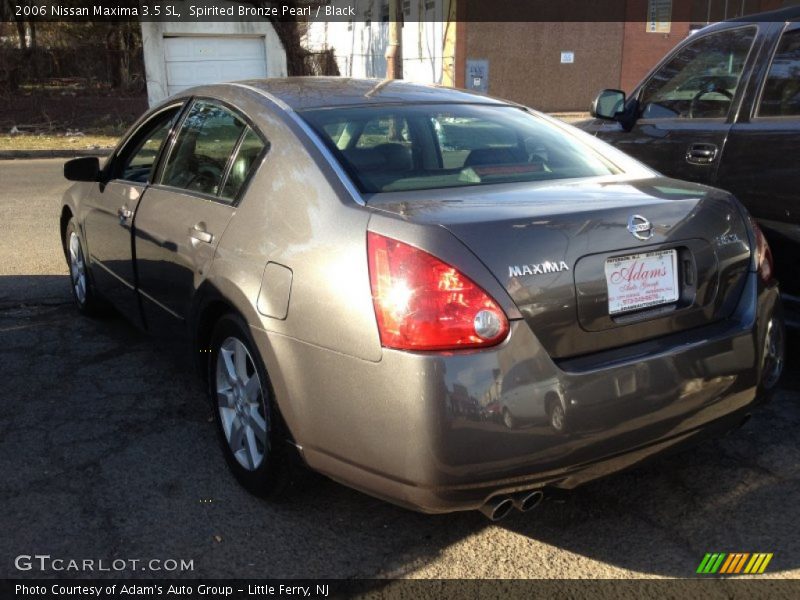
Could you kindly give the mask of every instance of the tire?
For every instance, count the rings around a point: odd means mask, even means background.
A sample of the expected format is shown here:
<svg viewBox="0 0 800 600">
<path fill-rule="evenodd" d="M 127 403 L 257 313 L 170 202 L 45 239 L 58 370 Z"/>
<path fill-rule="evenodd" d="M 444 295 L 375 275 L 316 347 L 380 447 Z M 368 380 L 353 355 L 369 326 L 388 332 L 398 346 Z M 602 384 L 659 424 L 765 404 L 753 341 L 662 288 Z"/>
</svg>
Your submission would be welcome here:
<svg viewBox="0 0 800 600">
<path fill-rule="evenodd" d="M 786 334 L 782 311 L 777 307 L 767 325 L 764 338 L 761 361 L 761 367 L 759 371 L 759 384 L 756 397 L 759 403 L 765 403 L 771 400 L 778 386 L 785 364 Z"/>
<path fill-rule="evenodd" d="M 73 217 L 68 223 L 65 231 L 64 242 L 64 251 L 70 273 L 70 285 L 74 301 L 79 312 L 88 316 L 97 316 L 103 313 L 105 306 L 95 289 L 86 260 L 85 246 Z"/>
<path fill-rule="evenodd" d="M 508 429 L 512 429 L 516 427 L 516 420 L 508 409 L 509 408 L 503 408 L 502 415 L 502 422 Z"/>
<path fill-rule="evenodd" d="M 268 376 L 245 323 L 239 316 L 224 315 L 216 324 L 211 337 L 208 368 L 209 394 L 220 444 L 228 466 L 241 485 L 254 495 L 270 498 L 277 497 L 289 481 L 289 462 L 283 432 Z"/>
<path fill-rule="evenodd" d="M 562 434 L 567 431 L 567 423 L 566 414 L 563 406 L 559 400 L 555 399 L 549 402 L 547 413 L 548 415 L 548 421 L 551 428 L 557 433 Z"/>
</svg>

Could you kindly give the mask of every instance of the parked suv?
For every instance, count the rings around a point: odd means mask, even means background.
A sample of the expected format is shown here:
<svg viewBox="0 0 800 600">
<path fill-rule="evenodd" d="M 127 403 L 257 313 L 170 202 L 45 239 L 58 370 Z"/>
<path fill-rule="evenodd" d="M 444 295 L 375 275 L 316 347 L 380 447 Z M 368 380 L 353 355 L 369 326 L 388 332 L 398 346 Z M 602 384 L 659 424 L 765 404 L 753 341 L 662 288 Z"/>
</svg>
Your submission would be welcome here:
<svg viewBox="0 0 800 600">
<path fill-rule="evenodd" d="M 700 31 L 683 41 L 647 76 L 627 99 L 623 91 L 607 89 L 601 92 L 592 105 L 594 119 L 578 125 L 669 176 L 708 184 L 731 191 L 760 223 L 774 252 L 777 276 L 784 291 L 800 296 L 800 119 L 800 6 L 717 23 Z"/>
</svg>

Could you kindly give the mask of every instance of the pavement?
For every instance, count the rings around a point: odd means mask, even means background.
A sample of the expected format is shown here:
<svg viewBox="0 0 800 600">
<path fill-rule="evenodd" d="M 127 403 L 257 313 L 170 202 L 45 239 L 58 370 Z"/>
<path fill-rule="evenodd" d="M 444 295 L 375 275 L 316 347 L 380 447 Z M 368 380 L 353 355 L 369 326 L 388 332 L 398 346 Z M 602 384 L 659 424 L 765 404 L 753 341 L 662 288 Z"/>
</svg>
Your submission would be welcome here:
<svg viewBox="0 0 800 600">
<path fill-rule="evenodd" d="M 800 363 L 797 331 L 789 337 L 790 363 L 774 402 L 757 411 L 746 425 L 726 437 L 585 486 L 565 497 L 547 500 L 530 514 L 517 514 L 494 525 L 477 513 L 428 516 L 403 510 L 307 472 L 280 503 L 268 503 L 248 495 L 232 480 L 218 448 L 211 415 L 185 346 L 150 340 L 118 316 L 90 319 L 79 316 L 70 303 L 67 272 L 58 237 L 62 160 L 0 161 L 0 363 L 2 370 L 0 421 L 0 577 L 93 576 L 94 572 L 17 571 L 16 556 L 40 554 L 67 559 L 192 561 L 192 571 L 141 571 L 139 566 L 100 575 L 210 577 L 614 578 L 691 577 L 706 552 L 774 552 L 765 578 L 800 577 L 800 447 Z"/>
</svg>

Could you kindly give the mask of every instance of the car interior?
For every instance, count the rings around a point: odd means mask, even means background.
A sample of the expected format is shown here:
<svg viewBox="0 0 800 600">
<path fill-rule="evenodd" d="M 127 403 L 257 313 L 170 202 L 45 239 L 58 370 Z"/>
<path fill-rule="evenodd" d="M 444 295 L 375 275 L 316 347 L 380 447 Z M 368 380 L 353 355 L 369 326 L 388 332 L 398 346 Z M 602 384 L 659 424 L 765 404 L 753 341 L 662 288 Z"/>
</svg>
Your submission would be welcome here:
<svg viewBox="0 0 800 600">
<path fill-rule="evenodd" d="M 590 176 L 612 172 L 606 164 L 599 167 L 574 148 L 564 144 L 563 136 L 554 136 L 543 127 L 533 132 L 514 128 L 512 123 L 481 118 L 444 116 L 435 112 L 399 113 L 383 112 L 377 117 L 367 110 L 343 120 L 335 114 L 318 114 L 327 119 L 322 121 L 311 120 L 324 139 L 363 190 L 369 192 L 382 192 L 456 186 Z"/>
</svg>

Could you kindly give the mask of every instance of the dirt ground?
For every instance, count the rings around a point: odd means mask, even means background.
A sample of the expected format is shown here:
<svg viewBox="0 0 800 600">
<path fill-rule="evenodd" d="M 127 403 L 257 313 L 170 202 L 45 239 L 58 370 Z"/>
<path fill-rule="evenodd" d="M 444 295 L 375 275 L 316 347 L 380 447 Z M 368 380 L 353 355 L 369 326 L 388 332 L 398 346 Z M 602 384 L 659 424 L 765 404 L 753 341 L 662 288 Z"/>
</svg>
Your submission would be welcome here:
<svg viewBox="0 0 800 600">
<path fill-rule="evenodd" d="M 64 134 L 67 129 L 80 131 L 85 134 L 106 135 L 119 135 L 137 118 L 147 109 L 147 98 L 145 92 L 129 95 L 91 90 L 75 90 L 67 87 L 42 90 L 22 89 L 15 93 L 0 97 L 0 134 L 7 135 L 14 126 L 23 134 L 44 134 L 49 135 Z"/>
</svg>

